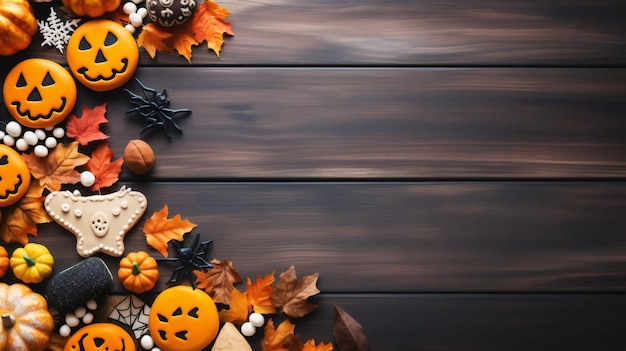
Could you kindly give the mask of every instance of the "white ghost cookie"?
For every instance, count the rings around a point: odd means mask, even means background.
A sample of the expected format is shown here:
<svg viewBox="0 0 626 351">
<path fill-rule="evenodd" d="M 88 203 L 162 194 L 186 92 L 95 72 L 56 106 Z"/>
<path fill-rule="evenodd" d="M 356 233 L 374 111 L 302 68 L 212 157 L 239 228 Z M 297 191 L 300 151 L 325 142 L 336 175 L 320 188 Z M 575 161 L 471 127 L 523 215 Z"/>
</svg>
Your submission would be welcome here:
<svg viewBox="0 0 626 351">
<path fill-rule="evenodd" d="M 124 237 L 129 231 L 141 218 L 147 207 L 146 197 L 141 193 L 127 188 L 123 188 L 115 193 L 104 195 L 81 196 L 79 192 L 57 191 L 50 193 L 45 200 L 45 208 L 53 220 L 74 234 L 77 239 L 76 250 L 81 257 L 88 257 L 98 252 L 102 252 L 115 257 L 121 256 L 124 251 Z"/>
</svg>

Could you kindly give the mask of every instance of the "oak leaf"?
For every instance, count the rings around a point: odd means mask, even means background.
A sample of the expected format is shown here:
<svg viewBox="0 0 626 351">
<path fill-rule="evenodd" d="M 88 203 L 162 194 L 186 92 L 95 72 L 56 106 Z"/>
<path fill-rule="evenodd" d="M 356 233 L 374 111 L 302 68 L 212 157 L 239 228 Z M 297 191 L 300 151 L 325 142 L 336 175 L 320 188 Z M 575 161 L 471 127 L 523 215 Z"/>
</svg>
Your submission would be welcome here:
<svg viewBox="0 0 626 351">
<path fill-rule="evenodd" d="M 35 182 L 32 182 L 26 194 L 14 205 L 2 209 L 0 217 L 0 237 L 7 243 L 15 242 L 24 245 L 28 243 L 28 235 L 38 236 L 37 224 L 47 223 L 51 222 L 51 219 L 43 207 L 43 188 Z"/>
<path fill-rule="evenodd" d="M 256 313 L 265 314 L 271 314 L 277 312 L 276 308 L 273 303 L 271 298 L 273 291 L 273 284 L 275 280 L 274 273 L 272 273 L 262 277 L 258 274 L 254 285 L 249 278 L 247 279 L 246 288 L 248 295 L 248 303 Z"/>
<path fill-rule="evenodd" d="M 292 317 L 301 317 L 311 312 L 316 309 L 317 305 L 311 303 L 306 299 L 320 292 L 316 285 L 319 274 L 317 273 L 302 278 L 298 280 L 294 266 L 291 266 L 287 271 L 280 274 L 279 281 L 275 287 L 271 297 L 273 303 L 278 310 Z"/>
<path fill-rule="evenodd" d="M 193 272 L 197 279 L 198 284 L 197 288 L 202 289 L 210 295 L 216 303 L 221 303 L 226 305 L 230 304 L 232 295 L 231 294 L 235 284 L 242 282 L 242 279 L 234 268 L 232 262 L 227 260 L 221 261 L 214 259 L 209 262 L 213 265 L 213 268 L 205 271 L 199 270 L 194 270 Z"/>
<path fill-rule="evenodd" d="M 186 219 L 183 220 L 180 215 L 177 215 L 172 218 L 168 218 L 168 206 L 164 205 L 162 209 L 156 212 L 148 219 L 146 221 L 142 229 L 145 234 L 147 243 L 165 257 L 168 257 L 168 242 L 171 240 L 184 241 L 183 236 L 197 226 L 197 225 Z"/>
<path fill-rule="evenodd" d="M 294 335 L 295 325 L 287 319 L 280 323 L 276 329 L 274 326 L 273 320 L 269 319 L 265 327 L 264 332 L 264 336 L 261 341 L 261 345 L 262 351 L 289 351 L 289 349 L 285 344 L 285 339 Z"/>
<path fill-rule="evenodd" d="M 100 124 L 109 122 L 105 116 L 106 110 L 106 102 L 104 104 L 97 106 L 93 109 L 89 109 L 88 107 L 84 107 L 80 118 L 73 114 L 67 119 L 66 130 L 67 137 L 73 138 L 81 144 L 79 145 L 87 145 L 89 142 L 97 140 L 104 140 L 110 137 L 100 131 Z"/>
<path fill-rule="evenodd" d="M 233 288 L 231 292 L 232 297 L 228 309 L 223 309 L 219 311 L 219 315 L 220 321 L 224 322 L 228 322 L 240 325 L 244 323 L 247 320 L 249 312 L 248 296 L 247 292 L 241 292 L 237 289 Z"/>
<path fill-rule="evenodd" d="M 39 157 L 33 154 L 23 154 L 22 157 L 26 162 L 33 177 L 39 181 L 39 185 L 51 191 L 60 191 L 62 184 L 74 184 L 80 181 L 80 174 L 75 168 L 83 165 L 88 162 L 89 156 L 83 154 L 78 151 L 78 142 L 74 141 L 69 144 L 59 144 L 45 157 Z"/>
<path fill-rule="evenodd" d="M 107 143 L 102 143 L 92 152 L 90 160 L 85 164 L 85 169 L 93 173 L 95 177 L 95 183 L 90 188 L 91 190 L 98 191 L 104 188 L 109 187 L 116 183 L 119 179 L 119 175 L 122 169 L 123 159 L 119 158 L 111 163 L 114 152 L 109 148 Z"/>
<path fill-rule="evenodd" d="M 360 323 L 359 323 L 343 309 L 335 304 L 334 309 L 334 318 L 333 335 L 339 350 L 346 350 L 367 351 L 369 348 L 367 338 Z"/>
<path fill-rule="evenodd" d="M 317 345 L 315 344 L 315 340 L 311 339 L 306 342 L 303 346 L 302 351 L 332 351 L 334 350 L 333 345 L 332 343 L 321 343 Z"/>
</svg>

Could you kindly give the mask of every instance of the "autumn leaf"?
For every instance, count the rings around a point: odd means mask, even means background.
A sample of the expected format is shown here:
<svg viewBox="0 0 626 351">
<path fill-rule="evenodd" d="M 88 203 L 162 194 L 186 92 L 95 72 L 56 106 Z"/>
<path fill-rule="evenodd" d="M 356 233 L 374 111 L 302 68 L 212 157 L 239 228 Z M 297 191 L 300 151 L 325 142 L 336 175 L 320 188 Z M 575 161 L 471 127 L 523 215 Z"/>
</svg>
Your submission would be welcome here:
<svg viewBox="0 0 626 351">
<path fill-rule="evenodd" d="M 271 273 L 262 278 L 259 274 L 254 284 L 253 285 L 249 277 L 247 280 L 246 287 L 248 295 L 248 303 L 253 309 L 255 313 L 266 314 L 276 313 L 277 311 L 271 299 L 273 288 L 273 284 L 275 280 L 274 273 Z"/>
<path fill-rule="evenodd" d="M 162 29 L 158 26 L 151 23 L 147 23 L 149 24 L 144 25 L 142 30 L 137 39 L 138 45 L 144 47 L 150 56 L 154 59 L 157 51 L 167 52 L 171 50 L 166 42 L 173 34 Z"/>
<path fill-rule="evenodd" d="M 347 350 L 366 351 L 369 349 L 367 337 L 366 337 L 362 326 L 351 316 L 339 306 L 335 305 L 334 308 L 334 318 L 333 335 L 339 350 Z"/>
<path fill-rule="evenodd" d="M 269 319 L 265 327 L 264 332 L 264 336 L 261 341 L 261 345 L 262 351 L 289 351 L 289 349 L 284 346 L 284 342 L 287 337 L 294 334 L 295 324 L 291 323 L 288 319 L 284 320 L 276 329 L 274 326 L 273 320 Z"/>
<path fill-rule="evenodd" d="M 302 351 L 332 351 L 334 350 L 333 345 L 332 343 L 321 343 L 317 345 L 315 344 L 315 340 L 311 339 L 306 342 L 303 346 Z"/>
<path fill-rule="evenodd" d="M 15 205 L 3 208 L 0 217 L 0 237 L 7 243 L 15 242 L 24 245 L 28 243 L 28 235 L 38 236 L 37 224 L 48 223 L 51 219 L 43 207 L 43 188 L 35 182 L 32 182 L 26 194 Z"/>
<path fill-rule="evenodd" d="M 171 240 L 183 241 L 184 234 L 190 231 L 197 226 L 197 225 L 187 220 L 183 220 L 179 214 L 172 218 L 168 218 L 168 206 L 164 205 L 162 209 L 154 213 L 151 218 L 147 219 L 143 228 L 142 229 L 145 234 L 147 243 L 165 257 L 168 257 L 168 242 Z"/>
<path fill-rule="evenodd" d="M 119 175 L 122 169 L 123 159 L 119 158 L 111 163 L 114 152 L 109 148 L 107 143 L 102 143 L 92 152 L 90 160 L 85 164 L 85 169 L 93 173 L 95 177 L 95 183 L 90 188 L 91 190 L 98 191 L 104 188 L 109 187 L 116 183 L 119 179 Z"/>
<path fill-rule="evenodd" d="M 67 119 L 66 130 L 67 137 L 73 138 L 81 144 L 79 145 L 87 145 L 89 142 L 97 140 L 104 140 L 110 137 L 100 131 L 100 124 L 107 123 L 108 121 L 105 116 L 106 110 L 106 103 L 97 106 L 93 109 L 89 109 L 88 107 L 84 107 L 81 117 L 78 117 L 73 114 Z"/>
<path fill-rule="evenodd" d="M 210 261 L 213 266 L 213 268 L 206 271 L 194 270 L 193 272 L 197 278 L 198 283 L 197 287 L 208 293 L 216 303 L 221 303 L 227 305 L 229 305 L 231 301 L 231 293 L 234 288 L 234 284 L 240 283 L 242 282 L 241 278 L 233 266 L 231 262 L 227 260 L 221 261 L 215 259 Z"/>
<path fill-rule="evenodd" d="M 223 309 L 219 311 L 219 315 L 220 321 L 225 322 L 229 322 L 241 325 L 247 320 L 249 312 L 248 295 L 246 292 L 240 292 L 238 289 L 234 288 L 231 291 L 231 300 L 228 309 Z"/>
<path fill-rule="evenodd" d="M 286 271 L 280 274 L 278 282 L 271 296 L 271 300 L 278 310 L 292 317 L 301 317 L 313 311 L 318 306 L 306 301 L 309 297 L 317 294 L 320 292 L 316 286 L 317 281 L 319 274 L 317 273 L 304 277 L 298 281 L 294 265 Z"/>
<path fill-rule="evenodd" d="M 234 36 L 231 24 L 223 20 L 225 18 L 231 15 L 229 12 L 214 1 L 208 0 L 197 7 L 193 20 L 194 38 L 198 43 L 206 42 L 209 49 L 214 51 L 218 57 L 222 46 L 224 42 L 223 34 L 225 33 Z"/>
<path fill-rule="evenodd" d="M 60 191 L 62 184 L 74 184 L 80 181 L 80 173 L 74 169 L 88 162 L 89 156 L 83 154 L 78 151 L 79 143 L 75 141 L 69 144 L 60 144 L 50 151 L 49 155 L 42 158 L 32 154 L 23 154 L 22 157 L 27 164 L 33 177 L 39 180 L 39 185 L 51 191 Z"/>
</svg>

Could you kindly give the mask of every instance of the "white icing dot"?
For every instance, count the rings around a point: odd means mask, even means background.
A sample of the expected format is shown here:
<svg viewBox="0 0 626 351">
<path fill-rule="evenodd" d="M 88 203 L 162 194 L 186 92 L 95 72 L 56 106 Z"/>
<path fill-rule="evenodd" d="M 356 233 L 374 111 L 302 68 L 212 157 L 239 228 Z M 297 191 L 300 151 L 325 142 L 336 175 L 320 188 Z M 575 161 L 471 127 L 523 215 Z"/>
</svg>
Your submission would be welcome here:
<svg viewBox="0 0 626 351">
<path fill-rule="evenodd" d="M 145 350 L 149 350 L 153 348 L 154 346 L 154 342 L 150 335 L 143 335 L 140 341 L 141 347 Z"/>
<path fill-rule="evenodd" d="M 136 26 L 135 28 L 132 24 L 129 23 L 124 26 L 124 27 L 129 33 L 134 34 L 136 30 Z"/>
<path fill-rule="evenodd" d="M 47 137 L 45 141 L 45 146 L 49 148 L 50 149 L 55 148 L 57 145 L 58 144 L 57 139 L 56 139 L 52 137 Z"/>
<path fill-rule="evenodd" d="M 74 212 L 75 217 L 79 218 L 82 217 L 82 211 L 80 209 L 76 209 Z"/>
<path fill-rule="evenodd" d="M 46 138 L 46 134 L 44 130 L 41 129 L 37 129 L 36 128 L 35 133 L 39 140 L 44 140 Z"/>
<path fill-rule="evenodd" d="M 23 136 L 23 138 L 29 145 L 33 146 L 37 144 L 38 142 L 38 138 L 34 132 L 32 131 L 26 131 Z"/>
<path fill-rule="evenodd" d="M 140 15 L 136 13 L 133 13 L 129 15 L 129 20 L 131 24 L 135 27 L 140 27 L 143 23 L 143 19 Z"/>
<path fill-rule="evenodd" d="M 82 319 L 83 323 L 88 324 L 92 323 L 94 319 L 94 315 L 91 313 L 89 312 L 85 314 Z"/>
<path fill-rule="evenodd" d="M 15 144 L 16 148 L 20 151 L 26 151 L 29 147 L 28 143 L 22 138 L 20 138 L 16 140 Z"/>
<path fill-rule="evenodd" d="M 66 203 L 64 203 L 61 205 L 61 209 L 64 213 L 68 213 L 70 209 L 70 205 Z"/>
<path fill-rule="evenodd" d="M 36 145 L 34 149 L 34 154 L 39 157 L 45 157 L 47 156 L 49 151 L 48 148 L 43 145 Z"/>
<path fill-rule="evenodd" d="M 85 316 L 86 312 L 86 307 L 82 306 L 75 309 L 74 314 L 77 318 L 83 318 Z"/>
<path fill-rule="evenodd" d="M 112 209 L 112 214 L 117 217 L 118 216 L 120 215 L 121 211 L 122 210 L 118 207 L 116 207 Z"/>
<path fill-rule="evenodd" d="M 96 310 L 97 308 L 97 303 L 94 299 L 87 301 L 86 306 L 88 309 L 92 310 Z"/>
<path fill-rule="evenodd" d="M 256 332 L 256 327 L 255 327 L 249 322 L 245 322 L 241 327 L 241 333 L 245 336 L 249 336 L 247 337 L 253 336 Z"/>
<path fill-rule="evenodd" d="M 22 127 L 21 126 L 18 122 L 14 121 L 9 121 L 6 126 L 6 133 L 13 137 L 17 137 L 21 135 L 22 131 Z"/>
<path fill-rule="evenodd" d="M 58 139 L 63 138 L 65 134 L 65 130 L 61 127 L 57 127 L 53 129 L 53 136 Z"/>
<path fill-rule="evenodd" d="M 65 322 L 68 326 L 73 327 L 77 327 L 80 322 L 80 320 L 72 313 L 67 313 L 65 316 Z"/>
<path fill-rule="evenodd" d="M 68 337 L 69 336 L 71 332 L 71 329 L 66 323 L 59 328 L 59 334 L 64 337 Z"/>
<path fill-rule="evenodd" d="M 138 8 L 136 12 L 138 14 L 142 17 L 140 18 L 146 18 L 148 13 L 147 9 L 143 7 L 139 8 Z"/>
<path fill-rule="evenodd" d="M 92 172 L 88 171 L 83 171 L 80 176 L 80 181 L 83 186 L 87 187 L 91 187 L 95 182 L 95 176 Z"/>
<path fill-rule="evenodd" d="M 8 135 L 4 135 L 3 139 L 3 143 L 8 146 L 13 146 L 15 143 L 15 139 L 11 136 L 7 134 Z"/>
<path fill-rule="evenodd" d="M 120 203 L 120 207 L 123 209 L 127 209 L 128 208 L 128 204 L 127 201 L 123 201 Z"/>
</svg>

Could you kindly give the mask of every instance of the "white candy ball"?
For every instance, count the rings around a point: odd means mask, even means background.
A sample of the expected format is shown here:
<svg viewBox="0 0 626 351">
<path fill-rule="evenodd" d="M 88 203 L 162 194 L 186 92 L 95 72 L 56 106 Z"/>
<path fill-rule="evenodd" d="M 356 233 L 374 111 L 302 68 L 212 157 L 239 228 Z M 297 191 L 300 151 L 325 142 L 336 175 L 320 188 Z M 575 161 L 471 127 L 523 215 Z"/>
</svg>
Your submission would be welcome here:
<svg viewBox="0 0 626 351">
<path fill-rule="evenodd" d="M 145 19 L 147 16 L 148 12 L 146 8 L 142 7 L 137 9 L 136 13 L 140 15 L 142 19 Z"/>
<path fill-rule="evenodd" d="M 129 20 L 131 24 L 135 27 L 139 27 L 139 26 L 143 25 L 143 19 L 140 15 L 136 13 L 133 13 L 129 15 Z"/>
<path fill-rule="evenodd" d="M 151 336 L 149 335 L 145 335 L 141 337 L 140 343 L 141 347 L 145 350 L 151 350 L 154 346 L 154 342 Z"/>
<path fill-rule="evenodd" d="M 74 314 L 77 318 L 83 318 L 85 316 L 86 312 L 86 307 L 82 306 L 75 309 Z"/>
<path fill-rule="evenodd" d="M 22 127 L 19 123 L 15 121 L 12 121 L 6 124 L 6 133 L 13 137 L 17 137 L 21 135 L 22 131 Z"/>
<path fill-rule="evenodd" d="M 67 313 L 65 316 L 65 323 L 70 327 L 77 327 L 80 322 L 79 318 L 78 318 L 72 313 Z"/>
<path fill-rule="evenodd" d="M 133 25 L 129 23 L 130 24 L 126 24 L 124 27 L 129 33 L 134 34 L 136 30 L 136 29 Z"/>
<path fill-rule="evenodd" d="M 256 332 L 256 327 L 255 327 L 249 322 L 245 322 L 241 327 L 241 333 L 245 336 L 249 336 L 247 337 L 253 336 Z"/>
<path fill-rule="evenodd" d="M 92 323 L 94 319 L 94 315 L 91 313 L 89 312 L 85 314 L 82 319 L 83 323 L 87 324 L 91 324 Z"/>
<path fill-rule="evenodd" d="M 15 139 L 11 136 L 7 134 L 8 135 L 4 135 L 3 139 L 3 143 L 8 146 L 13 146 L 15 143 Z"/>
<path fill-rule="evenodd" d="M 249 317 L 249 322 L 255 327 L 261 327 L 264 325 L 265 321 L 264 316 L 258 313 L 252 313 Z"/>
<path fill-rule="evenodd" d="M 46 137 L 47 136 L 45 131 L 41 129 L 37 129 L 36 128 L 35 133 L 39 140 L 44 140 Z"/>
<path fill-rule="evenodd" d="M 161 351 L 161 349 L 160 349 L 156 347 L 155 347 L 150 351 Z"/>
<path fill-rule="evenodd" d="M 28 131 L 24 132 L 23 138 L 29 145 L 33 146 L 37 144 L 38 142 L 38 138 L 34 132 L 32 131 Z"/>
<path fill-rule="evenodd" d="M 22 138 L 20 138 L 16 140 L 15 144 L 16 148 L 20 151 L 26 151 L 29 147 L 28 143 Z"/>
<path fill-rule="evenodd" d="M 5 134 L 6 136 L 5 132 L 0 130 L 0 139 L 4 138 Z"/>
<path fill-rule="evenodd" d="M 87 301 L 86 306 L 88 309 L 92 310 L 96 310 L 97 308 L 97 303 L 94 299 Z"/>
<path fill-rule="evenodd" d="M 81 173 L 80 180 L 81 184 L 86 187 L 91 187 L 95 182 L 95 177 L 93 173 L 89 171 L 84 171 Z"/>
<path fill-rule="evenodd" d="M 65 134 L 65 130 L 61 127 L 55 127 L 52 132 L 54 137 L 58 139 L 63 138 Z"/>
<path fill-rule="evenodd" d="M 59 334 L 64 337 L 68 337 L 71 333 L 71 329 L 68 325 L 64 324 L 59 329 Z"/>
<path fill-rule="evenodd" d="M 137 12 L 137 7 L 135 3 L 131 2 L 126 2 L 123 6 L 123 12 L 128 15 Z"/>
<path fill-rule="evenodd" d="M 48 148 L 43 145 L 36 145 L 34 149 L 34 154 L 39 157 L 45 157 L 47 156 L 49 151 Z"/>
<path fill-rule="evenodd" d="M 50 149 L 52 149 L 56 147 L 58 143 L 56 138 L 52 137 L 47 137 L 45 141 L 45 146 Z"/>
</svg>

